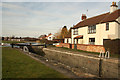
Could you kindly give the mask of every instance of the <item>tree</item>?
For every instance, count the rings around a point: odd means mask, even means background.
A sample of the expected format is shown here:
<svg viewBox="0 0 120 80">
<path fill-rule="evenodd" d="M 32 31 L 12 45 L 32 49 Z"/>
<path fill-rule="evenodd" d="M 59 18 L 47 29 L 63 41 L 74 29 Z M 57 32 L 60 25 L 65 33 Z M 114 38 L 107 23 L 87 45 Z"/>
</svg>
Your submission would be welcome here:
<svg viewBox="0 0 120 80">
<path fill-rule="evenodd" d="M 60 29 L 54 34 L 55 38 L 56 39 L 60 39 L 60 33 L 61 29 Z"/>
<path fill-rule="evenodd" d="M 71 36 L 71 31 L 72 27 L 71 26 L 68 32 L 68 36 Z"/>
<path fill-rule="evenodd" d="M 54 34 L 56 35 L 54 35 L 56 39 L 62 39 L 68 36 L 68 34 L 69 34 L 66 26 L 65 26 L 56 33 Z"/>
<path fill-rule="evenodd" d="M 61 38 L 66 38 L 64 37 L 68 36 L 68 31 L 66 26 L 64 26 L 61 31 Z"/>
</svg>

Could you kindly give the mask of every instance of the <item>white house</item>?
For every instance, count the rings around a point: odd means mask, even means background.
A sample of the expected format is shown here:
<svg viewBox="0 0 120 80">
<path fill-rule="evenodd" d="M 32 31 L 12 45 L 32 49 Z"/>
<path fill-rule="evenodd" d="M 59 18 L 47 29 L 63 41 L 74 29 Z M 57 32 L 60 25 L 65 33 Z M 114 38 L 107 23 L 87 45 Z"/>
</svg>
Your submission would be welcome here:
<svg viewBox="0 0 120 80">
<path fill-rule="evenodd" d="M 85 17 L 87 16 L 83 14 L 82 17 L 82 21 L 81 21 L 73 27 L 71 31 L 72 31 L 71 38 L 70 37 L 71 41 L 64 41 L 66 42 L 64 43 L 71 42 L 71 44 L 88 44 L 99 45 L 103 45 L 103 40 L 106 39 L 115 39 L 120 38 L 120 9 L 118 9 L 118 5 L 117 7 L 116 2 L 113 2 L 111 6 L 110 7 L 110 12 L 106 13 L 96 16 L 89 18 Z M 64 39 L 66 40 L 66 38 Z"/>
<path fill-rule="evenodd" d="M 54 39 L 54 35 L 50 33 L 50 35 L 49 33 L 47 37 L 46 35 L 46 39 L 49 40 L 53 40 Z"/>
</svg>

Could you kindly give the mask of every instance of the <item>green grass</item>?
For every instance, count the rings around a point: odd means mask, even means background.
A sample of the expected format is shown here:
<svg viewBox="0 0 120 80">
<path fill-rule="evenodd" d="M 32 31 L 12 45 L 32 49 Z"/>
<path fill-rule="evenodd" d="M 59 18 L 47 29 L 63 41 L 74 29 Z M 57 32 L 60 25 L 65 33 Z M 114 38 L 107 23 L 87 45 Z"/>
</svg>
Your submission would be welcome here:
<svg viewBox="0 0 120 80">
<path fill-rule="evenodd" d="M 46 66 L 38 61 L 37 61 L 22 53 L 18 50 L 11 48 L 2 48 L 2 77 L 5 78 L 64 78 L 66 77 L 62 74 Z"/>
<path fill-rule="evenodd" d="M 24 43 L 24 41 L 2 41 L 2 43 Z"/>
</svg>

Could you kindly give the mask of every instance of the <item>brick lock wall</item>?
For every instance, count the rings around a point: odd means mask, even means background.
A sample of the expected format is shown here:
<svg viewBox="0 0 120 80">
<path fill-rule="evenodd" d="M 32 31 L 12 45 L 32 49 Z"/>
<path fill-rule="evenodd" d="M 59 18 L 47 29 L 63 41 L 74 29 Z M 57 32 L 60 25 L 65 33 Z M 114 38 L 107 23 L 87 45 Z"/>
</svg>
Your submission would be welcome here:
<svg viewBox="0 0 120 80">
<path fill-rule="evenodd" d="M 48 48 L 43 48 L 43 50 L 46 55 L 44 57 L 48 58 L 50 60 L 55 60 L 60 62 L 71 67 L 72 68 L 76 68 L 77 66 L 77 70 L 84 73 L 89 73 L 94 75 L 99 76 L 99 72 L 100 68 L 101 68 L 101 76 L 103 78 L 118 78 L 120 75 L 118 72 L 119 69 L 118 64 L 119 61 L 117 59 L 117 61 L 113 59 L 114 60 L 106 59 L 102 59 L 101 63 L 101 67 L 100 66 L 100 59 L 98 58 L 92 57 L 92 58 L 88 56 L 87 57 L 83 56 L 77 55 L 73 52 L 74 53 L 69 53 L 69 54 L 65 52 L 61 51 L 58 52 L 56 49 L 56 52 L 53 48 L 53 50 Z M 116 80 L 118 79 L 114 79 Z"/>
</svg>

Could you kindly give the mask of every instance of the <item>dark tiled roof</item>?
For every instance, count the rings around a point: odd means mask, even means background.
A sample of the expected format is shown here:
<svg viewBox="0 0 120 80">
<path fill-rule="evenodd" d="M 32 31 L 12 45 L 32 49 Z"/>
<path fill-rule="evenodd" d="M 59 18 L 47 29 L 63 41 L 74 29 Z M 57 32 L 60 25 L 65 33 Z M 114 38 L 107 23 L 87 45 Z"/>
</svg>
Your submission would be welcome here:
<svg viewBox="0 0 120 80">
<path fill-rule="evenodd" d="M 82 39 L 83 37 L 83 35 L 79 35 L 75 37 L 73 38 L 75 39 Z"/>
<path fill-rule="evenodd" d="M 45 36 L 48 37 L 52 35 L 52 34 L 47 35 L 49 36 Z"/>
<path fill-rule="evenodd" d="M 116 10 L 115 12 L 111 13 L 104 18 L 101 22 L 108 22 L 116 20 L 120 15 L 120 9 Z"/>
<path fill-rule="evenodd" d="M 105 22 L 108 22 L 116 20 L 120 15 L 120 9 L 119 9 L 111 13 L 109 13 L 109 12 L 104 14 L 93 17 L 86 19 L 80 22 L 73 27 L 73 28 L 77 28 L 82 27 L 93 25 Z"/>
</svg>

